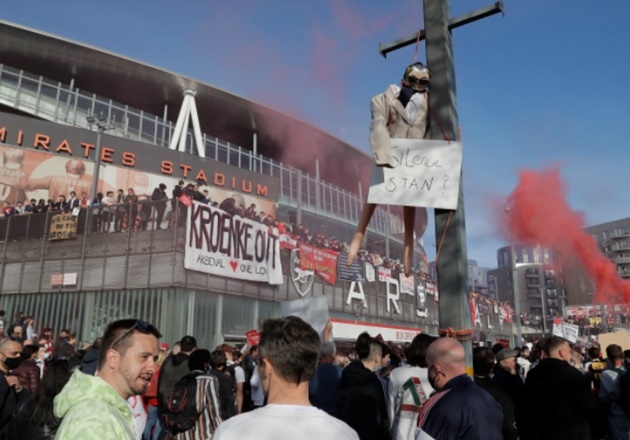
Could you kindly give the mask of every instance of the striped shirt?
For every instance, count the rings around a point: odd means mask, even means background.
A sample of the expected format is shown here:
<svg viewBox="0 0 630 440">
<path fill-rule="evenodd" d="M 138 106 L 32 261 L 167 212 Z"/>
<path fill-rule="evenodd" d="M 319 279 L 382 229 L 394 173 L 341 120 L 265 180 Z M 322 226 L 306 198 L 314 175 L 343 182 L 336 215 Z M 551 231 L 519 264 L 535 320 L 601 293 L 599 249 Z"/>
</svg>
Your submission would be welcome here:
<svg viewBox="0 0 630 440">
<path fill-rule="evenodd" d="M 216 430 L 221 422 L 219 411 L 218 385 L 218 381 L 214 376 L 203 374 L 197 377 L 197 391 L 196 395 L 197 401 L 197 411 L 201 413 L 194 427 L 186 432 L 177 434 L 174 438 L 177 440 L 200 440 L 211 439 Z"/>
</svg>

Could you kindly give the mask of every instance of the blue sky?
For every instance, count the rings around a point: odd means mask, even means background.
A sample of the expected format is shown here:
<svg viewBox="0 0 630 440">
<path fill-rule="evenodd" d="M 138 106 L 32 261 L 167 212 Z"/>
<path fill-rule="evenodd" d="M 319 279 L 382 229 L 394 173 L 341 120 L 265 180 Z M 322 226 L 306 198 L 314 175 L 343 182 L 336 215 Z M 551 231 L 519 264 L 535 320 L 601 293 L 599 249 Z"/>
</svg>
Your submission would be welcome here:
<svg viewBox="0 0 630 440">
<path fill-rule="evenodd" d="M 482 266 L 496 267 L 496 249 L 507 242 L 497 229 L 502 201 L 517 184 L 519 169 L 538 169 L 559 163 L 571 207 L 583 213 L 587 226 L 629 216 L 627 132 L 623 121 L 630 117 L 630 88 L 626 82 L 630 70 L 628 22 L 630 3 L 626 0 L 587 1 L 583 0 L 505 0 L 506 16 L 496 15 L 453 31 L 460 124 L 463 139 L 468 257 L 479 261 Z M 414 60 L 415 47 L 411 46 L 383 58 L 377 52 L 379 42 L 388 42 L 417 31 L 423 24 L 421 0 L 398 0 L 383 2 L 359 0 L 279 1 L 233 0 L 229 2 L 155 0 L 151 2 L 111 0 L 107 2 L 79 1 L 3 0 L 1 18 L 79 41 L 186 75 L 267 105 L 310 123 L 368 152 L 369 98 L 399 81 L 405 66 Z M 451 0 L 452 17 L 492 3 L 488 0 Z M 433 255 L 434 235 L 432 221 L 423 239 L 429 255 Z M 417 58 L 424 62 L 424 48 L 421 42 Z"/>
</svg>

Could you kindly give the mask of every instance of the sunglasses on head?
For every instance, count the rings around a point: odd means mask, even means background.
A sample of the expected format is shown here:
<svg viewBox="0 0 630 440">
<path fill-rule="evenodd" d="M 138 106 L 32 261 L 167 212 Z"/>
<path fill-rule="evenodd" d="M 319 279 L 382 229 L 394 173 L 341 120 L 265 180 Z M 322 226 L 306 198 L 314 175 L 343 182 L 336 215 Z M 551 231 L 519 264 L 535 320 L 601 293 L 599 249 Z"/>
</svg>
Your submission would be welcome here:
<svg viewBox="0 0 630 440">
<path fill-rule="evenodd" d="M 114 341 L 111 345 L 111 349 L 115 349 L 116 345 L 125 339 L 134 329 L 138 329 L 144 333 L 148 333 L 149 331 L 150 324 L 142 320 L 136 320 L 133 326 L 121 333 Z"/>
<path fill-rule="evenodd" d="M 425 86 L 429 84 L 430 82 L 430 80 L 425 78 L 421 78 L 411 77 L 411 76 L 407 78 L 407 82 L 411 83 L 412 84 L 416 84 Z"/>
</svg>

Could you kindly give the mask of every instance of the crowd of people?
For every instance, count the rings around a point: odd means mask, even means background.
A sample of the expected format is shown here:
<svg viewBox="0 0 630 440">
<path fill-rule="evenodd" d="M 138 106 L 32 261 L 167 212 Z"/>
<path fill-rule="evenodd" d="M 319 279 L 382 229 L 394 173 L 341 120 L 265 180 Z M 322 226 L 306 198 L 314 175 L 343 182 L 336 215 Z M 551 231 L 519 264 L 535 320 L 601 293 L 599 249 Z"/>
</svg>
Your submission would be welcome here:
<svg viewBox="0 0 630 440">
<path fill-rule="evenodd" d="M 292 316 L 264 321 L 261 327 L 259 344 L 238 347 L 224 343 L 212 349 L 198 347 L 196 338 L 188 334 L 169 347 L 155 327 L 141 320 L 127 319 L 110 323 L 103 336 L 87 347 L 78 349 L 74 332 L 63 330 L 55 340 L 50 329 L 43 329 L 40 337 L 34 330 L 34 318 L 20 312 L 13 323 L 7 324 L 0 310 L 3 335 L 0 344 L 0 439 L 174 439 L 183 440 L 206 439 L 224 440 L 254 438 L 261 440 L 280 438 L 378 440 L 437 439 L 626 439 L 630 437 L 630 353 L 614 343 L 604 348 L 605 356 L 598 345 L 571 345 L 567 340 L 553 335 L 513 349 L 502 344 L 473 347 L 473 378 L 468 375 L 465 348 L 457 339 L 418 334 L 410 344 L 395 344 L 362 332 L 349 352 L 339 354 L 331 337 L 331 322 L 321 336 L 304 320 Z"/>
<path fill-rule="evenodd" d="M 13 204 L 9 201 L 4 201 L 0 218 L 46 213 L 69 213 L 77 216 L 89 211 L 91 215 L 91 231 L 96 232 L 118 232 L 130 230 L 162 229 L 164 227 L 184 226 L 186 220 L 187 200 L 194 200 L 224 210 L 230 214 L 253 220 L 269 226 L 284 227 L 273 216 L 257 209 L 256 204 L 252 203 L 246 208 L 242 196 L 235 194 L 220 201 L 212 200 L 207 190 L 201 188 L 206 182 L 187 183 L 181 179 L 168 196 L 166 184 L 160 183 L 151 194 L 137 194 L 134 188 L 118 189 L 116 193 L 113 191 L 99 192 L 91 201 L 86 192 L 82 192 L 79 197 L 73 190 L 68 195 L 60 194 L 54 199 L 34 199 L 19 201 Z"/>
</svg>

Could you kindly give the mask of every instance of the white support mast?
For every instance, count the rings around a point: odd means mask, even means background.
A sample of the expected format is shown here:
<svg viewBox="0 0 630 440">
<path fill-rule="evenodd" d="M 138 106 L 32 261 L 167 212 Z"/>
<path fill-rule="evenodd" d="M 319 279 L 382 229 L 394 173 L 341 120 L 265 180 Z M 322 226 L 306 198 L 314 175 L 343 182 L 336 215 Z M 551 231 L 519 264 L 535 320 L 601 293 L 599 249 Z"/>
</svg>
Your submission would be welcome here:
<svg viewBox="0 0 630 440">
<path fill-rule="evenodd" d="M 186 142 L 189 124 L 192 118 L 194 139 L 199 157 L 205 157 L 205 145 L 202 139 L 198 114 L 195 100 L 196 92 L 191 90 L 184 91 L 184 99 L 178 117 L 174 132 L 169 145 L 169 149 L 174 150 L 185 151 Z"/>
</svg>

